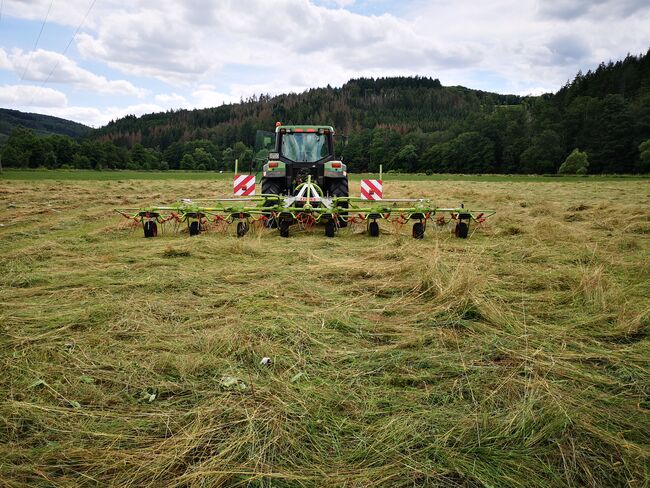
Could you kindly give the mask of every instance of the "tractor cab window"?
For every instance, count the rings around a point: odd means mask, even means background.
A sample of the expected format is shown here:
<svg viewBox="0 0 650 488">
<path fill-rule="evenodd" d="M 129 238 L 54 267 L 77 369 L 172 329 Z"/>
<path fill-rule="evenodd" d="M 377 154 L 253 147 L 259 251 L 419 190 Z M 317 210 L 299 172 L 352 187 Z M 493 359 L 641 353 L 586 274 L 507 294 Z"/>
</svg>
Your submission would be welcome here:
<svg viewBox="0 0 650 488">
<path fill-rule="evenodd" d="M 327 141 L 327 137 L 323 134 L 313 133 L 287 133 L 282 136 L 281 151 L 283 157 L 295 162 L 316 162 L 324 158 L 329 155 L 329 149 Z"/>
</svg>

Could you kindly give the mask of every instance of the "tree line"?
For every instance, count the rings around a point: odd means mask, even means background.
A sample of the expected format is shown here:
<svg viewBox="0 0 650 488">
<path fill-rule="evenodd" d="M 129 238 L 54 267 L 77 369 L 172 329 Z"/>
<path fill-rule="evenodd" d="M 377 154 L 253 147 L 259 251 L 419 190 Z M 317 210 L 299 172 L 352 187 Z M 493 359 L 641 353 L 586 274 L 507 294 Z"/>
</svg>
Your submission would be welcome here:
<svg viewBox="0 0 650 488">
<path fill-rule="evenodd" d="M 265 95 L 210 109 L 173 111 L 117 120 L 83 138 L 75 140 L 61 136 L 37 137 L 25 129 L 15 129 L 2 149 L 3 166 L 46 167 L 161 169 L 230 170 L 238 158 L 246 168 L 260 165 L 265 153 L 256 138 L 260 131 L 272 129 L 278 120 L 285 123 L 333 125 L 343 137 L 337 138 L 337 150 L 352 172 L 377 171 L 380 164 L 387 170 L 407 172 L 506 173 L 557 173 L 571 155 L 579 154 L 581 163 L 564 165 L 564 170 L 594 173 L 649 173 L 650 166 L 650 54 L 628 57 L 615 63 L 602 64 L 593 71 L 578 74 L 555 94 L 525 97 L 502 95 L 459 87 L 443 87 L 437 79 L 422 77 L 364 78 L 351 80 L 340 88 L 329 87 L 273 97 Z"/>
</svg>

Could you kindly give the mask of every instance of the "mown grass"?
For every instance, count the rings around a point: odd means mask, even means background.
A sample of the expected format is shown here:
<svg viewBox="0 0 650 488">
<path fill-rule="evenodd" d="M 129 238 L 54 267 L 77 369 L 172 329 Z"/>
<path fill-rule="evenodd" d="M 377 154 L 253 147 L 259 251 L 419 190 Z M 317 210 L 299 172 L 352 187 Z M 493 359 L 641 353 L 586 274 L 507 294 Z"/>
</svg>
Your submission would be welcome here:
<svg viewBox="0 0 650 488">
<path fill-rule="evenodd" d="M 257 233 L 238 240 L 232 234 L 170 235 L 144 240 L 140 231 L 130 232 L 109 209 L 192 196 L 198 198 L 228 193 L 229 179 L 189 184 L 182 181 L 0 181 L 0 361 L 0 484 L 7 486 L 635 486 L 650 485 L 650 243 L 650 192 L 646 181 L 518 182 L 393 181 L 386 186 L 386 197 L 429 196 L 442 205 L 478 205 L 499 210 L 489 227 L 467 240 L 456 240 L 446 231 L 428 230 L 424 242 L 385 232 L 376 240 L 346 232 L 328 241 L 319 230 L 282 239 L 273 233 Z M 273 359 L 269 366 L 260 365 L 262 356 Z"/>
</svg>

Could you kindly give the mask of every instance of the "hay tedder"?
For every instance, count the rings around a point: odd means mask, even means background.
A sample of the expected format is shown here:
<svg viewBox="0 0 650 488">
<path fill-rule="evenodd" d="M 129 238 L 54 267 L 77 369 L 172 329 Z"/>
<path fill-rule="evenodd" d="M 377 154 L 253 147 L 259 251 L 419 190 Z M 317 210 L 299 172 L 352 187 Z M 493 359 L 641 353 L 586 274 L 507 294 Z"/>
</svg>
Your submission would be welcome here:
<svg viewBox="0 0 650 488">
<path fill-rule="evenodd" d="M 487 218 L 496 212 L 489 210 L 468 210 L 462 205 L 458 208 L 439 208 L 428 199 L 384 199 L 381 171 L 379 179 L 361 180 L 361 197 L 350 197 L 348 191 L 348 175 L 346 165 L 336 159 L 334 151 L 334 128 L 326 126 L 284 126 L 279 123 L 276 127 L 275 147 L 264 166 L 261 184 L 262 194 L 255 196 L 255 175 L 235 175 L 232 197 L 203 200 L 183 199 L 173 204 L 134 209 L 115 209 L 136 227 L 142 227 L 145 238 L 156 237 L 160 228 L 170 224 L 175 232 L 185 227 L 191 237 L 213 229 L 224 232 L 236 222 L 236 235 L 241 238 L 253 228 L 277 229 L 281 237 L 288 237 L 291 229 L 309 230 L 322 223 L 326 237 L 333 237 L 344 227 L 376 237 L 380 235 L 380 221 L 387 221 L 397 230 L 412 221 L 412 236 L 417 239 L 423 239 L 428 222 L 434 223 L 438 229 L 449 229 L 459 238 L 469 238 L 470 224 L 474 223 L 478 229 L 483 226 Z"/>
</svg>

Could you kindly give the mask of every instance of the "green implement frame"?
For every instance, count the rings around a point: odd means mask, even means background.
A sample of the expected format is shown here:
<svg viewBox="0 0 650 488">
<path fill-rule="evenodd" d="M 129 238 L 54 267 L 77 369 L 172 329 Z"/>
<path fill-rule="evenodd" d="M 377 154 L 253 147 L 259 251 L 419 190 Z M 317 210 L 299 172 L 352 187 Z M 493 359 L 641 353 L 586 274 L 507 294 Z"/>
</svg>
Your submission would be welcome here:
<svg viewBox="0 0 650 488">
<path fill-rule="evenodd" d="M 296 197 L 285 197 L 277 195 L 265 195 L 243 198 L 221 198 L 203 202 L 185 200 L 166 206 L 157 206 L 139 209 L 116 209 L 121 215 L 133 221 L 135 225 L 141 224 L 146 237 L 157 237 L 158 226 L 170 223 L 177 229 L 185 223 L 191 236 L 206 231 L 211 224 L 223 230 L 231 223 L 237 222 L 237 235 L 243 237 L 254 223 L 259 223 L 268 228 L 278 228 L 282 237 L 288 237 L 289 228 L 296 224 L 303 229 L 309 229 L 318 224 L 325 224 L 325 235 L 332 238 L 342 226 L 342 221 L 351 224 L 365 224 L 368 235 L 375 237 L 379 235 L 379 221 L 384 220 L 399 226 L 413 221 L 413 238 L 422 238 L 428 222 L 434 222 L 437 226 L 452 225 L 456 237 L 467 238 L 471 222 L 482 226 L 486 219 L 496 212 L 491 210 L 470 210 L 463 207 L 455 208 L 436 207 L 429 199 L 390 199 L 378 201 L 371 201 L 353 197 L 340 197 L 326 198 L 310 183 Z"/>
</svg>

